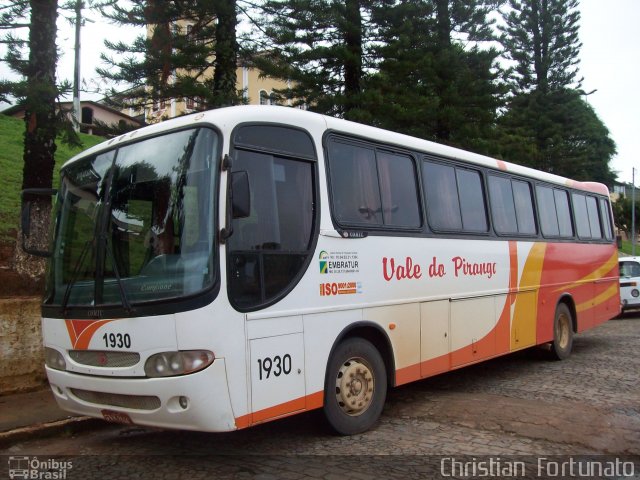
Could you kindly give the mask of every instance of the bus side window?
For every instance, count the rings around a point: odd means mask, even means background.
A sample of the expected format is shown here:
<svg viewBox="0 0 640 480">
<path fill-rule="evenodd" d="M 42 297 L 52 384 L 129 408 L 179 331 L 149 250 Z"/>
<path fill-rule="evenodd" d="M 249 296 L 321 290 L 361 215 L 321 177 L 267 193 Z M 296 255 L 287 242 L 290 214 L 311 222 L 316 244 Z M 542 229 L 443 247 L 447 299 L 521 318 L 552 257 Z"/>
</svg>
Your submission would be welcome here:
<svg viewBox="0 0 640 480">
<path fill-rule="evenodd" d="M 610 215 L 610 210 L 608 202 L 604 199 L 600 197 L 599 203 L 602 220 L 603 220 L 604 234 L 605 239 L 610 241 L 613 240 L 613 234 L 612 223 Z"/>
<path fill-rule="evenodd" d="M 494 222 L 494 227 L 497 233 L 502 234 L 536 234 L 533 206 L 530 187 L 527 182 L 522 181 L 500 176 L 489 175 L 488 179 L 491 202 L 491 209 Z"/>
<path fill-rule="evenodd" d="M 396 228 L 419 228 L 421 224 L 417 179 L 414 162 L 410 156 L 381 150 L 369 145 L 348 143 L 332 138 L 328 146 L 328 157 L 331 186 L 332 209 L 337 223 L 343 226 L 372 226 Z"/>
<path fill-rule="evenodd" d="M 427 209 L 430 222 L 433 228 L 439 230 L 462 230 L 462 220 L 456 182 L 455 171 L 453 167 L 425 161 L 423 171 L 424 183 L 426 191 Z"/>
<path fill-rule="evenodd" d="M 573 225 L 571 219 L 571 212 L 569 204 L 568 195 L 566 191 L 552 188 L 547 186 L 537 185 L 536 190 L 538 209 L 542 234 L 546 237 L 573 238 Z M 576 214 L 576 223 L 579 217 Z"/>
<path fill-rule="evenodd" d="M 599 215 L 599 211 L 596 198 L 591 196 L 586 196 L 587 205 L 587 209 L 590 227 L 591 235 L 592 239 L 602 239 L 602 230 Z"/>
<path fill-rule="evenodd" d="M 559 236 L 559 226 L 558 217 L 556 213 L 556 206 L 553 189 L 545 186 L 537 186 L 536 189 L 538 205 L 538 209 L 542 234 L 547 237 L 555 237 Z"/>
<path fill-rule="evenodd" d="M 423 161 L 423 176 L 429 222 L 434 230 L 447 231 L 459 231 L 473 233 L 485 233 L 488 229 L 487 213 L 480 172 L 473 170 L 446 165 L 429 161 Z"/>
<path fill-rule="evenodd" d="M 337 221 L 342 224 L 359 224 L 382 225 L 382 207 L 376 171 L 375 158 L 375 151 L 371 148 L 334 141 L 329 145 L 329 156 L 333 206 Z"/>
<path fill-rule="evenodd" d="M 578 237 L 582 239 L 591 239 L 592 235 L 587 205 L 586 196 L 581 194 L 574 193 L 572 196 L 573 209 L 575 214 Z"/>
<path fill-rule="evenodd" d="M 418 228 L 421 224 L 421 220 L 416 181 L 416 175 L 413 161 L 409 156 L 378 151 L 376 156 L 377 160 L 384 224 L 390 226 L 402 226 Z"/>
<path fill-rule="evenodd" d="M 571 212 L 567 192 L 562 190 L 554 189 L 554 197 L 559 228 L 559 236 L 565 238 L 571 238 L 574 234 L 571 218 Z"/>
</svg>

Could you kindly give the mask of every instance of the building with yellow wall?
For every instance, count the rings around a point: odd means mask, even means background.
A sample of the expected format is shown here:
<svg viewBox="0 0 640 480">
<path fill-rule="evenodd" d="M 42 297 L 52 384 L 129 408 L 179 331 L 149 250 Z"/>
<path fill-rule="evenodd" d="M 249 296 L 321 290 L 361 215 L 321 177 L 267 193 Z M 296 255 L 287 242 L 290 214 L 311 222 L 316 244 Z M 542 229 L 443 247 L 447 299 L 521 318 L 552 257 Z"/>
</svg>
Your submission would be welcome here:
<svg viewBox="0 0 640 480">
<path fill-rule="evenodd" d="M 276 101 L 273 94 L 275 90 L 282 90 L 289 87 L 289 82 L 262 76 L 260 70 L 248 65 L 240 65 L 236 71 L 236 90 L 241 91 L 245 103 L 252 105 L 285 105 L 293 106 L 291 100 Z M 149 107 L 145 107 L 144 111 L 129 108 L 123 111 L 130 116 L 143 119 L 145 123 L 149 124 L 202 110 L 195 99 L 187 99 L 177 98 L 173 99 L 158 101 Z M 188 32 L 194 27 L 189 21 L 179 21 L 171 28 Z M 200 75 L 207 80 L 213 76 L 213 68 L 208 68 Z M 154 26 L 148 26 L 147 31 L 148 38 L 152 36 Z M 306 109 L 305 105 L 297 108 Z"/>
<path fill-rule="evenodd" d="M 237 83 L 237 89 L 241 91 L 245 102 L 251 105 L 293 105 L 291 100 L 276 101 L 273 97 L 274 91 L 289 88 L 288 82 L 277 79 L 261 76 L 261 72 L 256 68 L 245 66 L 239 66 L 236 71 Z M 151 108 L 145 108 L 144 116 L 145 122 L 149 124 L 190 113 L 200 110 L 199 105 L 192 99 L 173 99 L 156 102 Z M 125 113 L 133 117 L 139 116 L 142 112 L 128 109 Z"/>
</svg>

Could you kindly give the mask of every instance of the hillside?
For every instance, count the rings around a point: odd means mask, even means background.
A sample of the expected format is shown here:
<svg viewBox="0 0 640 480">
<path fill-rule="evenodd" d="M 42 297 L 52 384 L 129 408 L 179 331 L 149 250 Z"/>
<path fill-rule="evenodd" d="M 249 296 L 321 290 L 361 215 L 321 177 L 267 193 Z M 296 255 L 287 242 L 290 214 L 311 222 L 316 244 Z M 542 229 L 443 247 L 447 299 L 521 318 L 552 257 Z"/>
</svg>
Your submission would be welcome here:
<svg viewBox="0 0 640 480">
<path fill-rule="evenodd" d="M 0 114 L 0 246 L 14 243 L 20 214 L 20 192 L 22 183 L 23 161 L 23 144 L 24 124 L 22 120 Z M 56 185 L 60 166 L 67 160 L 76 154 L 85 149 L 102 142 L 105 138 L 89 135 L 79 134 L 84 146 L 80 148 L 71 148 L 57 141 L 56 164 L 54 175 L 54 189 Z"/>
</svg>

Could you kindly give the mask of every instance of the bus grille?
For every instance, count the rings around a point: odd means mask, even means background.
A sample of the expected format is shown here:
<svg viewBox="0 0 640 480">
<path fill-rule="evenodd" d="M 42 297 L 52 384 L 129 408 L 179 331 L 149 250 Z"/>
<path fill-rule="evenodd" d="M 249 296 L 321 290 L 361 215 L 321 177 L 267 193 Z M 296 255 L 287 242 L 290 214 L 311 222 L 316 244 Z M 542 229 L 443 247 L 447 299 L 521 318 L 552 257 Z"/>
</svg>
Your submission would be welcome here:
<svg viewBox="0 0 640 480">
<path fill-rule="evenodd" d="M 79 399 L 90 403 L 108 406 L 119 407 L 142 410 L 154 410 L 160 408 L 161 402 L 159 398 L 155 396 L 145 396 L 127 395 L 89 391 L 77 389 L 71 389 L 71 392 Z"/>
<path fill-rule="evenodd" d="M 108 367 L 112 368 L 125 367 L 130 367 L 136 365 L 140 360 L 140 355 L 136 352 L 99 351 L 85 350 L 70 350 L 69 355 L 71 359 L 80 364 L 85 365 L 99 367 Z"/>
</svg>

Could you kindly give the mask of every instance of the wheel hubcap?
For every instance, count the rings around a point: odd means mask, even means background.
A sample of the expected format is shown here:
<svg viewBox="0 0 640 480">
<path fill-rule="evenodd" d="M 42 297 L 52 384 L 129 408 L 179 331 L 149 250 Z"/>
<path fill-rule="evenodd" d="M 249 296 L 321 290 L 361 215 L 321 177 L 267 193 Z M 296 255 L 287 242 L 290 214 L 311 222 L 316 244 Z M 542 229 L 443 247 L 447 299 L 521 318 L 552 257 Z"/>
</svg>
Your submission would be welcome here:
<svg viewBox="0 0 640 480">
<path fill-rule="evenodd" d="M 345 362 L 339 370 L 336 380 L 336 399 L 342 411 L 351 416 L 357 416 L 365 412 L 370 405 L 373 397 L 374 387 L 374 378 L 370 368 L 361 358 L 352 358 Z"/>
</svg>

